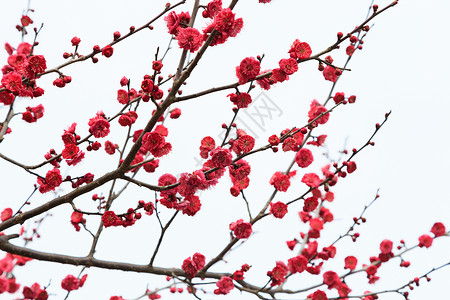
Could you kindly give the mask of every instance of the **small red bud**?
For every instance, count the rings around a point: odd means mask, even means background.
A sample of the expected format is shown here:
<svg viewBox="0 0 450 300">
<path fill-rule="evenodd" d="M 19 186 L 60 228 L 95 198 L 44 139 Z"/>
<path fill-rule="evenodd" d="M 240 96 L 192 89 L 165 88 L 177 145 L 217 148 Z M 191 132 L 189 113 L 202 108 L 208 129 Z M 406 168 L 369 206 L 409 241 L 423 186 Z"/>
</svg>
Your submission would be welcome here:
<svg viewBox="0 0 450 300">
<path fill-rule="evenodd" d="M 134 32 L 135 30 L 135 26 L 131 26 L 129 29 L 130 32 Z"/>
<path fill-rule="evenodd" d="M 324 65 L 321 63 L 319 63 L 318 68 L 319 71 L 323 71 L 324 69 Z"/>
<path fill-rule="evenodd" d="M 338 32 L 337 35 L 338 40 L 339 40 L 343 37 L 343 33 L 342 32 Z"/>
<path fill-rule="evenodd" d="M 113 33 L 113 37 L 115 41 L 116 40 L 120 38 L 121 36 L 120 32 L 116 31 Z"/>
<path fill-rule="evenodd" d="M 374 13 L 376 13 L 378 9 L 378 5 L 376 3 L 375 5 L 374 3 L 373 8 Z"/>
</svg>

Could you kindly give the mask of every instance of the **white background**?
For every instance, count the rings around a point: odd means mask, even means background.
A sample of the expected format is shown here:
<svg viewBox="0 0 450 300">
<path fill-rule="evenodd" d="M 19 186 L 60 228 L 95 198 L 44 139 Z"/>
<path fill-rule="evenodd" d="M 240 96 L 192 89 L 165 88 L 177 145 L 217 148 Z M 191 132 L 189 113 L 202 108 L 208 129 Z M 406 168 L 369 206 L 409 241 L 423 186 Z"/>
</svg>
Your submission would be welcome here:
<svg viewBox="0 0 450 300">
<path fill-rule="evenodd" d="M 361 146 L 373 132 L 375 123 L 383 121 L 385 112 L 392 110 L 391 118 L 375 138 L 376 146 L 367 149 L 355 158 L 358 168 L 355 173 L 340 181 L 334 189 L 336 200 L 330 206 L 336 221 L 326 225 L 319 247 L 326 246 L 347 229 L 351 222 L 372 199 L 379 187 L 381 197 L 366 214 L 368 222 L 357 229 L 361 236 L 356 244 L 348 240 L 337 245 L 338 255 L 334 262 L 328 262 L 324 268 L 340 270 L 347 255 L 357 255 L 360 265 L 379 252 L 379 244 L 385 237 L 397 243 L 402 238 L 410 245 L 416 244 L 418 236 L 427 233 L 435 221 L 441 221 L 450 228 L 450 205 L 447 193 L 449 161 L 448 112 L 450 107 L 447 87 L 449 62 L 446 56 L 448 47 L 446 15 L 450 7 L 447 1 L 404 1 L 375 19 L 373 28 L 366 38 L 363 51 L 358 51 L 348 66 L 353 70 L 344 74 L 335 90 L 357 95 L 357 104 L 340 107 L 315 134 L 328 134 L 327 146 L 330 156 L 336 159 L 346 143 L 348 149 Z M 73 122 L 78 122 L 78 131 L 82 136 L 87 133 L 87 122 L 99 109 L 112 116 L 120 107 L 115 98 L 121 76 L 131 77 L 132 87 L 138 89 L 143 75 L 151 72 L 151 65 L 157 45 L 165 50 L 170 38 L 161 19 L 155 25 L 155 30 L 141 32 L 114 47 L 114 55 L 109 59 L 99 56 L 100 62 L 95 65 L 88 61 L 70 66 L 62 71 L 73 78 L 73 82 L 63 89 L 53 87 L 54 74 L 37 81 L 46 91 L 42 98 L 20 101 L 21 108 L 43 104 L 46 110 L 44 118 L 33 124 L 25 124 L 16 116 L 11 125 L 13 132 L 0 146 L 0 152 L 27 164 L 39 163 L 50 148 L 62 151 L 61 133 Z M 235 9 L 237 16 L 244 18 L 244 28 L 240 34 L 223 45 L 209 49 L 183 91 L 185 95 L 207 88 L 235 82 L 234 69 L 244 57 L 265 54 L 263 68 L 274 68 L 296 38 L 308 42 L 316 54 L 332 44 L 338 31 L 347 32 L 362 22 L 371 1 L 275 1 L 265 5 L 253 0 L 239 2 Z M 130 25 L 139 27 L 161 11 L 165 1 L 78 1 L 74 3 L 59 1 L 31 1 L 33 25 L 44 23 L 36 53 L 45 55 L 49 68 L 64 62 L 61 53 L 73 51 L 69 40 L 74 36 L 81 37 L 80 52 L 87 55 L 95 44 L 103 46 L 110 42 L 114 31 L 126 33 Z M 156 261 L 157 266 L 180 267 L 183 259 L 198 251 L 211 260 L 228 241 L 228 223 L 247 216 L 243 201 L 228 194 L 230 183 L 225 177 L 216 189 L 201 193 L 202 209 L 195 218 L 183 216 L 175 221 Z M 158 173 L 137 176 L 146 182 L 155 183 L 160 175 L 167 172 L 178 174 L 194 170 L 201 138 L 207 135 L 216 138 L 221 132 L 220 124 L 230 121 L 232 106 L 225 91 L 178 105 L 184 113 L 179 120 L 168 120 L 169 138 L 175 150 L 161 161 Z M 276 260 L 286 260 L 294 255 L 284 244 L 306 229 L 296 215 L 303 205 L 299 203 L 289 209 L 289 213 L 282 221 L 269 217 L 255 226 L 255 235 L 244 245 L 227 256 L 228 264 L 220 263 L 215 270 L 232 272 L 245 262 L 254 265 L 248 275 L 252 283 L 264 285 L 267 279 L 264 273 L 274 267 Z M 310 101 L 315 98 L 323 102 L 332 84 L 324 80 L 315 62 L 306 62 L 290 80 L 265 93 L 283 110 L 281 116 L 276 116 L 258 133 L 257 145 L 265 144 L 269 135 L 279 133 L 282 129 L 305 124 Z M 105 230 L 96 257 L 147 264 L 160 231 L 155 216 L 144 218 L 131 228 L 109 228 Z M 381 280 L 375 285 L 368 285 L 364 276 L 346 281 L 355 293 L 395 288 L 449 260 L 450 246 L 448 239 L 440 238 L 428 249 L 417 249 L 403 258 L 411 261 L 410 269 L 398 268 L 398 258 L 379 269 Z M 91 269 L 85 287 L 71 294 L 70 299 L 107 299 L 114 294 L 128 299 L 137 298 L 148 287 L 152 289 L 165 286 L 166 282 L 150 275 Z M 41 227 L 42 238 L 31 245 L 34 249 L 82 256 L 88 254 L 90 237 L 86 232 L 76 233 L 70 223 L 71 207 L 57 208 Z M 274 171 L 285 170 L 293 154 L 263 153 L 248 159 L 252 165 L 251 184 L 246 193 L 255 215 L 271 194 L 272 188 L 267 184 Z M 45 285 L 51 282 L 48 290 L 57 300 L 65 297 L 59 282 L 68 274 L 78 275 L 80 268 L 33 261 L 15 273 L 20 284 L 29 285 L 35 282 Z M 0 164 L 0 206 L 17 209 L 32 191 L 35 178 L 2 160 Z M 15 46 L 21 41 L 15 27 L 28 1 L 13 1 L 4 6 L 0 20 L 1 40 Z M 450 272 L 449 267 L 432 274 L 432 281 L 411 292 L 411 299 L 446 298 Z M 86 161 L 73 169 L 73 175 L 81 175 L 89 171 L 99 176 L 116 165 L 117 157 L 105 157 L 102 149 L 97 153 L 88 153 Z M 118 213 L 142 200 L 154 200 L 154 194 L 134 187 L 112 206 Z M 289 201 L 305 190 L 299 173 L 288 193 L 279 193 L 275 201 Z M 175 42 L 164 63 L 164 75 L 174 72 L 180 52 Z M 309 279 L 304 273 L 285 286 L 294 289 L 322 281 L 321 277 Z M 121 144 L 126 130 L 114 124 L 110 140 Z M 321 149 L 313 149 L 316 161 L 310 170 L 317 171 L 325 164 Z M 81 208 L 92 211 L 96 207 L 88 195 L 76 201 Z M 140 128 L 153 109 L 149 103 L 140 114 L 136 129 Z M 37 206 L 51 199 L 55 194 L 32 197 L 32 206 Z M 338 66 L 346 60 L 344 48 L 332 53 Z M 167 221 L 172 212 L 161 207 L 161 217 Z M 95 231 L 98 219 L 88 219 L 88 227 Z M 399 295 L 381 295 L 379 299 L 404 299 Z M 191 0 L 176 12 L 191 10 Z M 0 62 L 6 63 L 7 53 L 0 50 Z M 201 16 L 196 23 L 200 29 L 205 25 Z M 71 190 L 64 184 L 57 194 Z M 0 106 L 1 120 L 8 110 Z M 239 299 L 255 299 L 250 295 L 243 294 Z M 109 185 L 98 190 L 106 195 Z M 163 294 L 164 299 L 173 299 L 175 295 Z M 177 299 L 191 298 L 183 292 Z M 390 1 L 377 2 L 382 7 Z M 44 176 L 47 169 L 38 171 Z"/>
</svg>

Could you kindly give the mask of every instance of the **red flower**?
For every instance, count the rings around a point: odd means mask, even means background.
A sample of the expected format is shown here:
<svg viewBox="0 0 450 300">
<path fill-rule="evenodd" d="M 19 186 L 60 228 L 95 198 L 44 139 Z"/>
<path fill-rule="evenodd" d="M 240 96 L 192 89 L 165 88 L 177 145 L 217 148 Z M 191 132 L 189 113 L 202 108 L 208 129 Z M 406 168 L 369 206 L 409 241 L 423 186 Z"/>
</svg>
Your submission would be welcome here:
<svg viewBox="0 0 450 300">
<path fill-rule="evenodd" d="M 249 223 L 247 223 L 242 221 L 244 220 L 240 219 L 235 222 L 232 222 L 229 226 L 230 230 L 232 230 L 236 238 L 241 239 L 245 239 L 247 238 L 251 235 L 252 231 L 252 225 Z"/>
<path fill-rule="evenodd" d="M 380 244 L 380 249 L 382 254 L 387 254 L 391 253 L 393 246 L 393 242 L 389 240 L 385 239 L 387 240 L 383 240 Z"/>
<path fill-rule="evenodd" d="M 300 42 L 297 38 L 292 45 L 288 53 L 290 53 L 290 57 L 295 59 L 305 59 L 310 57 L 312 53 L 312 51 L 308 43 L 304 42 Z"/>
<path fill-rule="evenodd" d="M 312 294 L 308 295 L 307 299 L 318 300 L 328 300 L 328 298 L 325 292 L 321 291 L 322 290 L 318 290 Z"/>
<path fill-rule="evenodd" d="M 239 108 L 246 108 L 252 101 L 250 94 L 246 93 L 235 94 L 233 93 L 226 96 L 231 98 L 229 100 Z"/>
<path fill-rule="evenodd" d="M 328 271 L 323 274 L 323 283 L 327 285 L 328 287 L 328 289 L 337 288 L 341 282 L 340 278 L 339 278 L 338 274 L 333 271 Z"/>
<path fill-rule="evenodd" d="M 248 57 L 244 59 L 243 59 L 240 64 L 239 66 L 240 72 L 246 76 L 250 79 L 254 79 L 259 73 L 261 68 L 260 66 L 260 62 L 256 59 L 253 57 Z"/>
<path fill-rule="evenodd" d="M 227 149 L 224 149 L 220 147 L 215 148 L 217 149 L 212 150 L 211 155 L 211 160 L 214 167 L 221 168 L 228 166 L 232 163 L 232 156 L 231 152 Z"/>
<path fill-rule="evenodd" d="M 114 226 L 119 225 L 120 221 L 121 221 L 119 217 L 112 211 L 107 211 L 102 215 L 101 219 L 105 228 L 112 226 Z"/>
<path fill-rule="evenodd" d="M 318 199 L 315 197 L 311 197 L 306 199 L 305 198 L 304 204 L 303 211 L 306 212 L 314 211 L 317 207 L 319 202 L 318 203 Z"/>
<path fill-rule="evenodd" d="M 188 206 L 186 208 L 182 209 L 182 213 L 187 215 L 189 216 L 193 216 L 199 211 L 201 207 L 201 203 L 199 197 L 191 194 L 191 195 L 186 196 L 185 200 L 188 204 Z"/>
<path fill-rule="evenodd" d="M 114 154 L 116 149 L 116 145 L 109 141 L 106 141 L 104 147 L 105 145 L 105 150 L 109 155 L 113 155 Z"/>
<path fill-rule="evenodd" d="M 277 146 L 279 144 L 280 140 L 276 135 L 271 135 L 268 140 L 269 144 L 273 146 Z"/>
<path fill-rule="evenodd" d="M 318 146 L 318 147 L 323 145 L 327 137 L 327 135 L 319 135 L 316 139 L 315 141 L 311 141 L 306 144 L 311 145 Z"/>
<path fill-rule="evenodd" d="M 203 13 L 203 16 L 206 18 L 213 18 L 218 14 L 221 9 L 222 11 L 222 0 L 214 0 L 210 2 L 209 2 L 206 8 Z"/>
<path fill-rule="evenodd" d="M 19 44 L 16 50 L 17 52 L 17 54 L 21 54 L 27 56 L 29 55 L 31 51 L 32 45 L 26 42 L 23 42 Z"/>
<path fill-rule="evenodd" d="M 323 220 L 322 220 L 319 218 L 314 218 L 309 221 L 310 225 L 311 228 L 315 230 L 319 231 L 323 229 Z"/>
<path fill-rule="evenodd" d="M 292 273 L 301 273 L 306 270 L 308 262 L 308 260 L 302 255 L 300 255 L 289 259 L 288 262 L 289 271 Z"/>
<path fill-rule="evenodd" d="M 176 13 L 172 11 L 165 17 L 164 18 L 167 24 L 166 24 L 170 34 L 172 34 L 177 35 L 180 24 L 186 25 L 189 24 L 190 20 L 190 16 L 188 12 L 181 12 L 181 13 L 177 15 Z"/>
<path fill-rule="evenodd" d="M 290 181 L 289 176 L 280 172 L 276 172 L 271 178 L 269 183 L 274 186 L 277 190 L 282 192 L 286 192 L 290 185 Z"/>
<path fill-rule="evenodd" d="M 109 45 L 105 46 L 102 50 L 102 55 L 108 58 L 112 56 L 113 54 L 114 49 Z"/>
<path fill-rule="evenodd" d="M 1 84 L 8 90 L 12 92 L 18 92 L 23 89 L 22 82 L 22 75 L 14 71 L 15 72 L 11 72 L 4 75 L 3 76 L 1 80 Z"/>
<path fill-rule="evenodd" d="M 255 140 L 252 136 L 248 135 L 243 135 L 236 141 L 235 142 L 234 146 L 239 150 L 238 152 L 248 153 L 249 152 L 253 149 L 255 144 Z"/>
<path fill-rule="evenodd" d="M 279 61 L 279 65 L 281 70 L 288 75 L 292 75 L 294 73 L 298 71 L 298 65 L 297 61 L 293 58 L 290 58 L 286 59 L 282 59 Z"/>
<path fill-rule="evenodd" d="M 15 98 L 15 96 L 11 93 L 7 91 L 2 91 L 4 92 L 0 92 L 0 103 L 3 103 L 5 105 L 9 105 L 13 103 Z"/>
<path fill-rule="evenodd" d="M 81 223 L 85 224 L 86 220 L 83 218 L 83 214 L 75 211 L 71 214 L 71 223 L 75 228 L 77 232 L 78 230 L 79 232 L 80 228 L 79 224 Z"/>
<path fill-rule="evenodd" d="M 172 119 L 176 119 L 180 117 L 181 115 L 181 110 L 178 108 L 174 108 L 174 109 L 170 111 L 170 118 Z"/>
<path fill-rule="evenodd" d="M 341 102 L 345 101 L 345 94 L 342 92 L 337 92 L 333 98 L 333 99 L 335 102 L 335 104 L 341 103 Z"/>
<path fill-rule="evenodd" d="M 287 209 L 287 205 L 285 203 L 279 202 L 275 202 L 277 203 L 270 203 L 270 212 L 274 217 L 282 219 L 288 211 Z"/>
<path fill-rule="evenodd" d="M 267 272 L 267 274 L 270 278 L 271 276 L 272 283 L 271 281 L 271 286 L 279 285 L 284 282 L 286 278 L 285 278 L 288 273 L 288 269 L 286 265 L 282 262 L 281 261 L 277 261 L 275 266 L 272 271 Z"/>
<path fill-rule="evenodd" d="M 321 181 L 318 175 L 314 173 L 305 173 L 301 181 L 302 182 L 306 184 L 308 186 L 312 188 L 316 188 L 320 185 Z"/>
<path fill-rule="evenodd" d="M 80 38 L 79 38 L 75 36 L 75 38 L 74 36 L 71 40 L 72 46 L 76 46 L 79 45 L 80 41 L 81 41 Z"/>
<path fill-rule="evenodd" d="M 153 131 L 154 132 L 149 132 L 145 133 L 142 139 L 142 147 L 144 147 L 147 151 L 151 151 L 156 149 L 162 145 L 165 141 L 164 137 L 158 133 Z"/>
<path fill-rule="evenodd" d="M 21 18 L 21 23 L 23 27 L 29 26 L 28 25 L 33 23 L 33 21 L 29 16 L 25 15 L 24 14 Z"/>
<path fill-rule="evenodd" d="M 179 29 L 179 32 L 177 36 L 178 44 L 181 48 L 185 50 L 189 50 L 192 53 L 198 50 L 202 44 L 203 42 L 203 38 L 199 31 L 197 29 L 189 27 L 185 27 L 187 28 L 183 28 Z"/>
<path fill-rule="evenodd" d="M 323 73 L 323 75 L 325 79 L 332 82 L 336 82 L 338 78 L 338 76 L 336 74 L 336 69 L 328 65 L 324 68 Z"/>
<path fill-rule="evenodd" d="M 223 276 L 220 280 L 216 282 L 216 286 L 219 288 L 214 290 L 214 294 L 219 295 L 225 295 L 229 293 L 234 287 L 233 281 L 230 277 L 226 276 Z"/>
<path fill-rule="evenodd" d="M 199 253 L 195 253 L 193 256 L 188 258 L 183 261 L 182 268 L 187 275 L 192 278 L 199 271 L 205 266 L 205 256 Z"/>
<path fill-rule="evenodd" d="M 0 215 L 0 220 L 3 222 L 11 218 L 13 213 L 12 209 L 11 208 L 7 208 L 3 210 Z"/>
<path fill-rule="evenodd" d="M 357 258 L 353 256 L 349 256 L 345 258 L 345 265 L 344 269 L 348 269 L 353 270 L 356 268 L 357 264 Z"/>
<path fill-rule="evenodd" d="M 431 230 L 431 231 L 435 236 L 436 237 L 442 236 L 446 234 L 446 229 L 443 223 L 439 222 L 438 222 L 434 224 Z"/>
<path fill-rule="evenodd" d="M 419 237 L 419 247 L 424 247 L 428 248 L 432 245 L 433 241 L 433 238 L 430 236 L 425 234 Z"/>
<path fill-rule="evenodd" d="M 90 125 L 89 132 L 92 134 L 97 138 L 105 137 L 109 134 L 110 130 L 110 123 L 106 120 L 104 115 L 103 112 L 99 111 L 94 118 L 91 118 L 88 123 L 89 127 Z"/>
<path fill-rule="evenodd" d="M 122 89 L 121 89 L 117 91 L 117 99 L 119 103 L 123 104 L 127 104 L 129 100 L 128 93 L 128 92 Z"/>
<path fill-rule="evenodd" d="M 80 286 L 80 284 L 79 279 L 72 275 L 67 275 L 62 281 L 61 283 L 61 287 L 65 290 L 70 291 L 77 290 Z"/>
<path fill-rule="evenodd" d="M 45 72 L 46 68 L 47 68 L 46 63 L 44 56 L 40 55 L 35 55 L 28 58 L 29 67 L 30 66 L 32 70 L 36 73 L 41 73 Z"/>
<path fill-rule="evenodd" d="M 355 47 L 353 45 L 349 45 L 346 49 L 346 53 L 347 55 L 352 56 L 355 50 Z"/>
<path fill-rule="evenodd" d="M 304 168 L 308 167 L 313 161 L 314 159 L 312 153 L 309 149 L 303 148 L 296 153 L 295 160 L 299 167 Z"/>
<path fill-rule="evenodd" d="M 160 72 L 160 71 L 163 66 L 162 62 L 158 60 L 159 61 L 153 61 L 152 64 L 152 69 L 155 71 Z"/>
<path fill-rule="evenodd" d="M 371 265 L 366 269 L 366 273 L 370 276 L 372 276 L 376 274 L 378 267 L 375 265 Z"/>
<path fill-rule="evenodd" d="M 216 30 L 220 31 L 221 32 L 225 32 L 229 31 L 232 27 L 235 21 L 235 15 L 231 10 L 230 8 L 228 8 L 220 10 L 214 18 L 214 23 Z"/>
<path fill-rule="evenodd" d="M 310 107 L 310 112 L 309 110 L 308 115 L 309 119 L 308 122 L 310 122 L 315 119 L 323 113 L 324 113 L 328 110 L 323 106 L 321 105 L 314 99 L 311 104 Z M 316 120 L 313 124 L 313 125 L 317 125 L 314 123 L 321 124 L 326 124 L 329 119 L 330 114 L 326 113 L 321 117 Z"/>
<path fill-rule="evenodd" d="M 72 144 L 67 144 L 66 143 L 65 148 L 62 152 L 62 157 L 65 159 L 70 159 L 74 157 L 79 151 L 79 147 L 74 144 L 70 143 Z"/>
<path fill-rule="evenodd" d="M 45 180 L 42 180 L 39 176 L 37 180 L 37 181 L 40 185 L 39 190 L 41 193 L 45 193 L 52 190 L 55 190 L 56 187 L 60 186 L 62 182 L 62 178 L 60 173 L 60 169 L 55 168 L 52 170 L 48 171 L 45 177 Z"/>
</svg>

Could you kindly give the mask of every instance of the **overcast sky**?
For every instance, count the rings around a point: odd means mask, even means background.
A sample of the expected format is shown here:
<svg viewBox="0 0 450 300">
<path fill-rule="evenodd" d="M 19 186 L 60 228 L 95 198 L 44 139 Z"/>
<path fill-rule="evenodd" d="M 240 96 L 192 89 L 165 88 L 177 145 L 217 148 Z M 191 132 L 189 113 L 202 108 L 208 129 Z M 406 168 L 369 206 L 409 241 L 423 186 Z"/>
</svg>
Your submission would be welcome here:
<svg viewBox="0 0 450 300">
<path fill-rule="evenodd" d="M 450 103 L 448 88 L 450 62 L 445 55 L 449 48 L 447 14 L 450 8 L 447 1 L 403 1 L 371 22 L 372 28 L 365 39 L 363 51 L 358 50 L 334 91 L 357 96 L 356 104 L 340 107 L 317 133 L 328 135 L 326 152 L 335 160 L 343 148 L 359 148 L 372 134 L 376 123 L 383 121 L 385 112 L 392 111 L 391 117 L 374 139 L 376 146 L 368 148 L 355 158 L 358 169 L 333 188 L 337 199 L 329 206 L 336 219 L 325 227 L 322 247 L 345 231 L 379 189 L 381 197 L 367 212 L 367 223 L 356 230 L 362 234 L 357 244 L 345 240 L 338 249 L 335 267 L 341 268 L 346 255 L 356 255 L 361 263 L 367 263 L 369 257 L 379 253 L 379 243 L 386 238 L 397 244 L 402 238 L 410 245 L 416 244 L 418 236 L 428 233 L 434 222 L 441 221 L 450 229 L 450 200 L 447 194 L 450 144 L 448 132 Z M 88 61 L 67 67 L 62 71 L 74 81 L 61 90 L 53 87 L 54 73 L 37 81 L 46 91 L 43 97 L 19 102 L 19 107 L 33 106 L 42 103 L 46 110 L 44 118 L 33 124 L 25 124 L 16 117 L 11 125 L 14 132 L 0 144 L 0 152 L 28 164 L 39 163 L 50 148 L 62 150 L 61 133 L 73 122 L 78 122 L 80 130 L 87 133 L 87 122 L 99 109 L 112 116 L 121 107 L 115 99 L 120 79 L 124 76 L 131 78 L 132 87 L 138 89 L 143 75 L 151 72 L 151 65 L 157 45 L 164 52 L 170 39 L 162 20 L 154 24 L 156 29 L 141 32 L 114 47 L 114 55 L 108 59 L 100 56 L 97 65 Z M 275 68 L 280 58 L 286 58 L 290 46 L 295 39 L 308 42 L 315 54 L 335 42 L 337 32 L 349 32 L 365 18 L 370 2 L 358 0 L 288 1 L 275 0 L 268 4 L 258 4 L 256 0 L 241 0 L 235 8 L 236 15 L 244 19 L 243 31 L 225 44 L 210 48 L 182 92 L 186 94 L 236 81 L 234 69 L 244 57 L 265 54 L 262 69 Z M 62 53 L 72 51 L 70 40 L 74 36 L 81 38 L 80 53 L 89 54 L 94 44 L 103 46 L 110 42 L 114 31 L 127 32 L 130 25 L 141 26 L 160 12 L 166 1 L 80 1 L 69 4 L 64 1 L 31 1 L 33 25 L 44 24 L 35 53 L 45 55 L 48 68 L 63 63 Z M 184 258 L 201 251 L 210 260 L 227 243 L 229 222 L 246 217 L 243 201 L 232 197 L 228 192 L 231 182 L 226 178 L 216 189 L 201 193 L 203 208 L 195 218 L 181 217 L 174 224 L 157 260 L 158 266 L 179 267 Z M 141 174 L 141 179 L 154 184 L 162 173 L 178 174 L 195 170 L 201 138 L 208 135 L 217 138 L 221 136 L 221 124 L 230 122 L 232 105 L 226 96 L 229 90 L 180 104 L 183 115 L 179 120 L 167 122 L 174 151 L 161 161 L 159 170 L 153 175 Z M 258 87 L 252 95 L 273 104 L 274 114 L 264 119 L 264 124 L 255 125 L 249 114 L 241 115 L 241 126 L 256 135 L 256 145 L 265 145 L 267 137 L 286 128 L 306 124 L 309 104 L 314 99 L 323 102 L 332 85 L 317 70 L 317 62 L 306 62 L 288 81 L 261 94 Z M 283 242 L 295 238 L 304 228 L 296 214 L 302 208 L 299 204 L 292 207 L 283 221 L 268 218 L 255 228 L 256 235 L 227 258 L 228 264 L 221 263 L 216 269 L 231 272 L 242 264 L 253 262 L 254 284 L 265 285 L 265 272 L 275 267 L 275 261 L 293 257 Z M 417 249 L 403 258 L 411 261 L 410 269 L 398 268 L 398 258 L 379 269 L 380 281 L 375 285 L 368 286 L 364 277 L 346 282 L 356 291 L 375 291 L 395 288 L 450 260 L 450 240 L 441 237 L 428 249 Z M 106 230 L 96 257 L 139 263 L 146 262 L 160 231 L 155 218 L 148 218 L 130 228 Z M 92 269 L 84 287 L 71 295 L 70 299 L 107 299 L 114 294 L 128 299 L 137 298 L 148 287 L 152 289 L 164 286 L 165 282 L 151 276 Z M 42 239 L 30 245 L 36 249 L 82 256 L 87 253 L 90 237 L 86 232 L 75 233 L 69 221 L 71 207 L 61 207 L 41 226 Z M 247 195 L 252 209 L 257 212 L 272 192 L 268 182 L 273 173 L 287 168 L 293 155 L 264 153 L 248 159 L 253 169 Z M 32 191 L 35 178 L 1 160 L 0 165 L 0 208 L 10 207 L 16 210 Z M 34 262 L 16 271 L 19 283 L 47 285 L 51 281 L 49 292 L 61 298 L 60 280 L 67 274 L 78 274 L 79 268 Z M 20 41 L 20 35 L 15 28 L 28 1 L 9 1 L 0 20 L 0 42 L 16 46 Z M 447 295 L 450 267 L 431 274 L 432 280 L 411 292 L 411 299 L 433 299 Z M 73 169 L 78 174 L 90 171 L 99 175 L 115 166 L 116 159 L 94 154 L 92 159 Z M 132 187 L 125 200 L 112 207 L 119 211 L 135 205 L 138 199 L 151 200 L 154 194 Z M 174 42 L 164 63 L 164 75 L 173 73 L 181 52 Z M 303 189 L 299 175 L 290 193 L 280 194 L 276 200 L 289 201 Z M 322 149 L 313 149 L 316 161 L 311 170 L 318 171 L 326 162 Z M 331 54 L 337 65 L 342 65 L 346 58 L 344 48 Z M 32 205 L 36 207 L 55 196 L 33 196 Z M 123 140 L 124 129 L 115 127 L 117 144 Z M 90 209 L 96 208 L 87 196 L 78 200 Z M 191 10 L 191 0 L 175 12 Z M 400 295 L 382 295 L 380 299 L 402 299 Z M 196 28 L 204 28 L 205 20 L 199 16 Z M 6 64 L 7 54 L 1 50 L 0 61 Z M 8 110 L 0 106 L 0 121 Z M 97 222 L 93 218 L 89 227 L 95 231 Z M 382 8 L 391 1 L 376 2 Z M 167 219 L 171 215 L 165 210 L 161 216 Z M 247 294 L 238 299 L 254 299 Z M 99 190 L 106 194 L 109 186 Z M 175 299 L 186 299 L 183 293 Z M 153 107 L 147 106 L 148 116 Z M 58 193 L 70 190 L 67 186 Z M 175 296 L 163 294 L 166 299 Z"/>
</svg>

